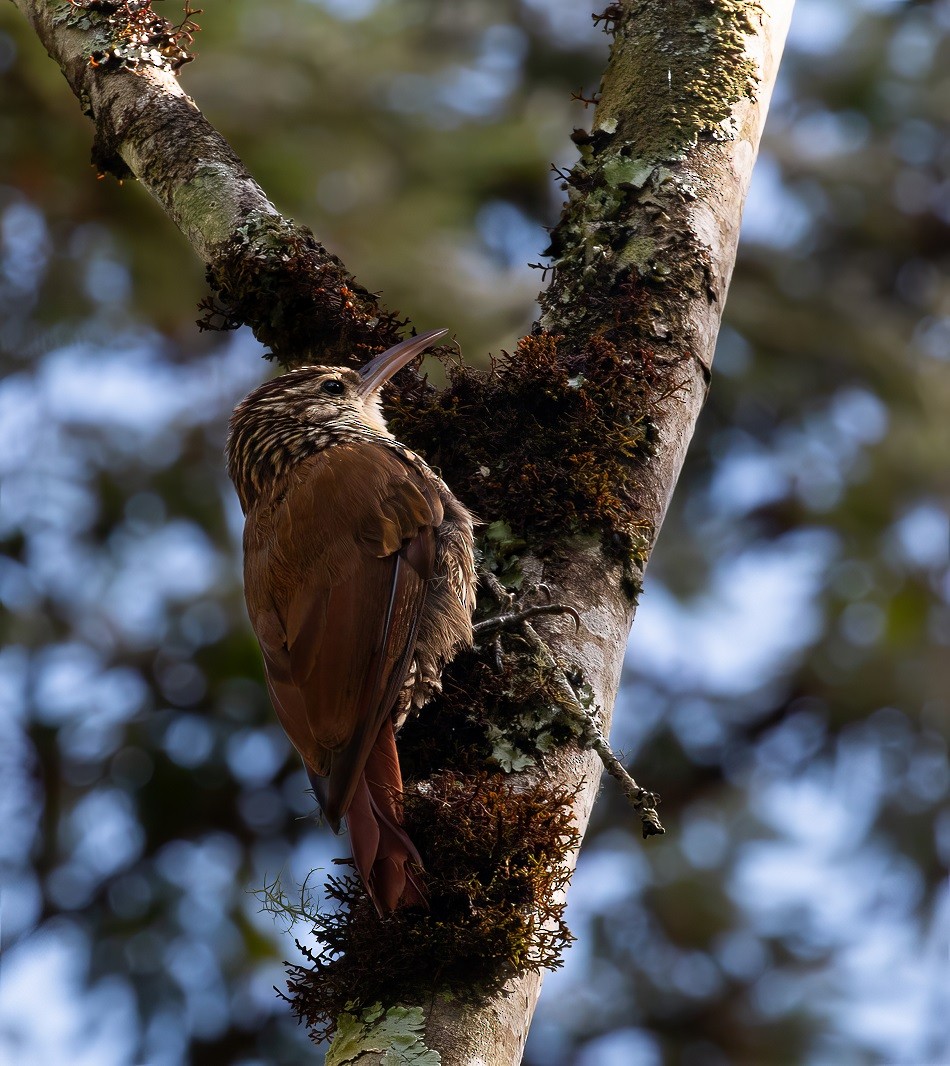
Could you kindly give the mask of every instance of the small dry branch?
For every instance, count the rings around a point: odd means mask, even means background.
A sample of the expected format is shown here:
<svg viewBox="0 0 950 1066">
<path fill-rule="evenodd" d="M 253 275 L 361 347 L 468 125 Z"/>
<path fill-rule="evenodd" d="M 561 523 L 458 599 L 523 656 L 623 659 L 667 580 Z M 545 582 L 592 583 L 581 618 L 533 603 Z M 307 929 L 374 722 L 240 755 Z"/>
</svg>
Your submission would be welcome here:
<svg viewBox="0 0 950 1066">
<path fill-rule="evenodd" d="M 572 618 L 576 628 L 580 628 L 580 618 L 575 609 L 558 604 L 536 605 L 517 611 L 510 610 L 514 597 L 490 571 L 483 571 L 480 576 L 483 584 L 502 609 L 501 613 L 475 625 L 474 634 L 477 641 L 490 637 L 494 638 L 496 657 L 500 657 L 499 635 L 503 630 L 515 628 L 541 663 L 550 671 L 561 708 L 580 724 L 579 735 L 582 742 L 599 756 L 607 773 L 618 782 L 625 796 L 640 816 L 643 838 L 666 833 L 655 809 L 660 800 L 658 795 L 640 786 L 625 768 L 611 747 L 600 726 L 596 710 L 586 708 L 579 699 L 564 670 L 528 619 L 547 614 L 569 614 Z"/>
<path fill-rule="evenodd" d="M 595 710 L 585 708 L 578 698 L 563 669 L 553 656 L 549 648 L 530 624 L 525 621 L 522 628 L 524 638 L 532 650 L 545 665 L 551 668 L 555 684 L 559 690 L 561 707 L 581 723 L 581 740 L 597 753 L 609 775 L 618 781 L 625 796 L 640 816 L 643 837 L 664 834 L 665 830 L 655 809 L 659 802 L 658 795 L 640 786 L 625 768 L 611 747 L 600 726 Z"/>
</svg>

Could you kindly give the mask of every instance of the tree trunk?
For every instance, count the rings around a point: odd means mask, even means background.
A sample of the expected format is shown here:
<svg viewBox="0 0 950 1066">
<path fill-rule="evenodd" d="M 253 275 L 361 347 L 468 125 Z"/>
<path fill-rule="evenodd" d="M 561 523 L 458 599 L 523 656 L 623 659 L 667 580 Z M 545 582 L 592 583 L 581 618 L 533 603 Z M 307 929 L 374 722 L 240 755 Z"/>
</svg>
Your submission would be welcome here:
<svg viewBox="0 0 950 1066">
<path fill-rule="evenodd" d="M 569 617 L 549 617 L 541 632 L 556 659 L 579 666 L 608 730 L 640 576 L 659 530 L 707 391 L 716 336 L 734 262 L 741 213 L 791 12 L 792 0 L 669 0 L 665 3 L 630 0 L 609 6 L 602 19 L 614 42 L 589 132 L 574 131 L 582 159 L 565 180 L 569 200 L 552 238 L 553 281 L 544 295 L 535 338 L 551 337 L 559 364 L 572 374 L 605 339 L 632 370 L 648 364 L 652 378 L 650 457 L 637 467 L 637 492 L 624 499 L 622 550 L 604 552 L 602 536 L 560 534 L 556 551 L 531 548 L 519 557 L 526 588 L 545 583 L 554 600 L 572 605 L 581 619 L 577 632 Z M 172 62 L 116 62 L 116 28 L 123 4 L 87 9 L 63 0 L 16 0 L 96 125 L 95 159 L 103 170 L 129 170 L 151 191 L 195 248 L 231 313 L 245 321 L 290 364 L 316 350 L 325 362 L 386 346 L 396 339 L 395 322 L 308 233 L 282 219 L 230 149 L 178 87 Z M 477 1009 L 455 998 L 345 1018 L 327 1063 L 432 1063 L 507 1066 L 520 1060 L 543 977 L 529 971 Z M 595 752 L 567 744 L 546 760 L 546 773 L 576 792 L 572 813 L 582 835 L 599 787 L 601 764 Z M 464 500 L 466 486 L 452 483 Z"/>
</svg>

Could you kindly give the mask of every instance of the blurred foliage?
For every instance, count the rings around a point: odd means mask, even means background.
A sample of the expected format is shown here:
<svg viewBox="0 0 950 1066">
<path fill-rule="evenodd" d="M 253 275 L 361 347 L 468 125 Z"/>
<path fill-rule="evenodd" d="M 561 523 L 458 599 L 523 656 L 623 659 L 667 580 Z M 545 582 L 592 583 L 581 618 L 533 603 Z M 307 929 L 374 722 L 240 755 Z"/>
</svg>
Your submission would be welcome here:
<svg viewBox="0 0 950 1066">
<path fill-rule="evenodd" d="M 710 397 L 647 581 L 614 732 L 646 784 L 663 793 L 667 838 L 644 845 L 619 794 L 604 788 L 566 915 L 579 941 L 547 984 L 525 1061 L 536 1064 L 947 1062 L 945 955 L 950 909 L 942 874 L 950 860 L 946 483 L 950 410 L 950 3 L 800 0 L 749 205 Z M 0 656 L 0 850 L 4 894 L 0 1048 L 13 1062 L 300 1063 L 307 1042 L 273 992 L 296 948 L 251 894 L 280 872 L 298 883 L 345 848 L 313 823 L 305 780 L 270 712 L 240 596 L 237 506 L 222 470 L 223 426 L 232 403 L 267 371 L 250 336 L 200 336 L 194 327 L 203 267 L 140 187 L 94 179 L 89 124 L 17 11 L 0 7 L 0 415 L 2 640 Z M 310 225 L 362 280 L 423 327 L 452 325 L 470 361 L 516 343 L 541 279 L 523 265 L 537 259 L 561 197 L 547 165 L 572 161 L 569 131 L 586 117 L 569 92 L 594 88 L 607 46 L 581 5 L 530 0 L 324 0 L 210 5 L 183 83 L 284 211 Z"/>
</svg>

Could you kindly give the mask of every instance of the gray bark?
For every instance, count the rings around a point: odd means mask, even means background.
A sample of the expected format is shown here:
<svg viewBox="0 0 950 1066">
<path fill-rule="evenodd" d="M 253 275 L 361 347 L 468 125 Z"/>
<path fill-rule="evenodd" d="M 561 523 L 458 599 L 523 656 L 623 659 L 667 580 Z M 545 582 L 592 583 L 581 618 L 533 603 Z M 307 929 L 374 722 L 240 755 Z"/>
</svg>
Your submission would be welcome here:
<svg viewBox="0 0 950 1066">
<path fill-rule="evenodd" d="M 760 4 L 730 0 L 670 0 L 662 4 L 632 0 L 613 6 L 617 32 L 593 122 L 553 244 L 556 275 L 542 302 L 542 326 L 582 350 L 586 341 L 619 315 L 670 369 L 671 393 L 655 412 L 659 438 L 635 511 L 648 532 L 647 556 L 667 509 L 707 388 L 717 332 L 734 261 L 742 209 L 791 13 L 792 0 L 765 0 Z M 97 126 L 99 144 L 122 160 L 156 197 L 204 261 L 214 266 L 249 218 L 282 221 L 258 185 L 181 90 L 172 72 L 156 67 L 103 72 L 89 65 L 90 36 L 102 31 L 70 21 L 66 0 L 13 0 L 31 23 Z M 523 560 L 526 582 L 546 582 L 556 600 L 573 605 L 582 619 L 578 633 L 568 618 L 550 618 L 538 626 L 556 657 L 582 665 L 608 729 L 634 609 L 623 587 L 620 564 L 608 563 L 594 540 L 573 543 L 569 568 L 528 556 Z M 437 1051 L 446 1066 L 509 1066 L 520 1061 L 543 977 L 529 973 L 508 986 L 507 993 L 476 1010 L 453 1002 L 428 1005 L 419 1028 L 419 1049 Z M 566 786 L 579 788 L 574 810 L 578 827 L 585 829 L 599 786 L 601 766 L 595 753 L 564 749 L 555 757 L 557 774 Z M 332 1048 L 328 1061 L 365 1064 L 440 1060 L 391 1056 L 367 1028 L 362 1037 Z M 618 283 L 629 276 L 651 280 L 649 301 L 631 302 Z M 314 271 L 341 266 L 317 253 Z M 326 330 L 341 344 L 347 332 L 330 323 Z M 392 340 L 384 320 L 377 342 Z M 372 311 L 372 299 L 361 289 L 358 296 Z M 265 242 L 251 253 L 270 254 Z M 360 334 L 366 344 L 376 325 Z"/>
</svg>

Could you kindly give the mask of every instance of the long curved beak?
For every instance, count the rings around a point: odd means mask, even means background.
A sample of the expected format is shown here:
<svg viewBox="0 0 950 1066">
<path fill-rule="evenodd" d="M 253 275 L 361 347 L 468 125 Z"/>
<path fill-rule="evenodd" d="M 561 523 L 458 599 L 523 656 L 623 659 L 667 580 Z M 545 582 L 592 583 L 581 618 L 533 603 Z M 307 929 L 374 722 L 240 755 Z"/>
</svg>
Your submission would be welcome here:
<svg viewBox="0 0 950 1066">
<path fill-rule="evenodd" d="M 448 330 L 443 328 L 428 331 L 403 341 L 377 356 L 360 368 L 358 372 L 362 380 L 357 392 L 363 397 L 369 396 L 377 390 L 397 372 L 409 363 L 412 359 L 431 346 L 433 342 L 447 334 Z"/>
</svg>

